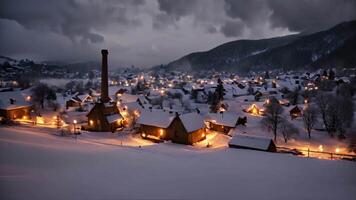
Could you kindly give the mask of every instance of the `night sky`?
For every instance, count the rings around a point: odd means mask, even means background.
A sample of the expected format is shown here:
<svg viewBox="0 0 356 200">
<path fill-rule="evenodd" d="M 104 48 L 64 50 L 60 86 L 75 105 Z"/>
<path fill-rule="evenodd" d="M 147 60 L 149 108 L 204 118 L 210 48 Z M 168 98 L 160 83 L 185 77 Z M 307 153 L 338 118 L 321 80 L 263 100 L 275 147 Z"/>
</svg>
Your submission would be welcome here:
<svg viewBox="0 0 356 200">
<path fill-rule="evenodd" d="M 0 55 L 16 58 L 28 58 L 43 61 L 47 60 L 69 62 L 92 61 L 100 59 L 100 48 L 108 48 L 111 67 L 133 65 L 147 67 L 171 61 L 191 52 L 207 50 L 225 42 L 238 39 L 258 39 L 303 32 L 311 32 L 328 28 L 340 22 L 356 19 L 356 0 L 351 0 L 217 0 L 0 0 Z"/>
</svg>

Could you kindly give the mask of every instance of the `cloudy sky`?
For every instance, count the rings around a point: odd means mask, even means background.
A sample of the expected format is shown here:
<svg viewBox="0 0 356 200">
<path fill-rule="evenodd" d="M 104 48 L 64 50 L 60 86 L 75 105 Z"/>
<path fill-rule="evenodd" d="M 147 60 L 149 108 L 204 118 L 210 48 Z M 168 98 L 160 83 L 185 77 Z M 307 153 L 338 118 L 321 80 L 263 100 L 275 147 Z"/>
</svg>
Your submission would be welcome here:
<svg viewBox="0 0 356 200">
<path fill-rule="evenodd" d="M 100 59 L 100 49 L 105 48 L 109 49 L 109 56 L 110 62 L 113 67 L 132 65 L 146 67 L 169 62 L 191 52 L 207 50 L 225 42 L 238 39 L 259 39 L 301 32 L 308 32 L 322 30 L 343 21 L 356 19 L 356 0 L 351 0 L 0 0 L 0 54 L 16 58 L 30 58 L 39 61 L 45 60 L 70 62 L 87 61 L 92 61 Z"/>
</svg>

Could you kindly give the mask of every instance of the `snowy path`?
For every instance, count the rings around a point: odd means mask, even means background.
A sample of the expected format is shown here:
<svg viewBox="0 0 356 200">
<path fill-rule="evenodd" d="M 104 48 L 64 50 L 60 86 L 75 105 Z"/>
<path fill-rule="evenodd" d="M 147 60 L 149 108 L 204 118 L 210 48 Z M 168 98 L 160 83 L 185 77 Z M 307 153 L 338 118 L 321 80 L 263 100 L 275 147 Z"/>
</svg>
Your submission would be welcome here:
<svg viewBox="0 0 356 200">
<path fill-rule="evenodd" d="M 0 199 L 299 199 L 351 199 L 356 196 L 356 163 L 347 161 L 335 161 L 301 158 L 289 155 L 223 148 L 211 149 L 201 149 L 194 147 L 168 143 L 160 144 L 153 144 L 140 147 L 122 147 L 97 143 L 89 140 L 97 140 L 96 136 L 86 136 L 76 142 L 74 138 L 59 137 L 48 134 L 48 130 L 19 128 L 2 128 L 0 130 Z M 117 141 L 114 137 L 110 139 L 100 136 L 104 142 Z"/>
</svg>

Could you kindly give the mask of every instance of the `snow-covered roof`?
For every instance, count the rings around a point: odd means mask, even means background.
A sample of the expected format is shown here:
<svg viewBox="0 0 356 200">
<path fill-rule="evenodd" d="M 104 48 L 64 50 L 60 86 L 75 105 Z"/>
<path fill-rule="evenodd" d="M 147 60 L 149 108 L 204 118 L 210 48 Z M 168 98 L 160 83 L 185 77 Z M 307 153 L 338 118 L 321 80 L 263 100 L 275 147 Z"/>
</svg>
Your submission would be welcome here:
<svg viewBox="0 0 356 200">
<path fill-rule="evenodd" d="M 31 106 L 32 105 L 28 102 L 27 102 L 25 98 L 26 98 L 25 94 L 21 91 L 10 91 L 8 92 L 0 92 L 0 108 L 8 110 L 23 107 Z M 10 99 L 14 100 L 13 101 L 12 103 Z"/>
<path fill-rule="evenodd" d="M 191 112 L 193 113 L 189 113 L 181 115 L 179 117 L 183 124 L 187 132 L 192 132 L 202 128 L 204 128 L 205 124 L 204 125 L 204 120 L 202 116 L 195 112 Z"/>
<path fill-rule="evenodd" d="M 125 93 L 120 97 L 120 100 L 124 103 L 136 102 L 139 96 L 138 95 L 134 95 Z"/>
<path fill-rule="evenodd" d="M 164 112 L 163 110 L 159 109 L 142 109 L 140 115 L 140 116 L 137 121 L 138 124 L 145 125 L 153 126 L 162 128 L 166 128 L 170 125 L 173 120 L 175 115 L 168 112 Z"/>
<path fill-rule="evenodd" d="M 256 149 L 261 150 L 268 150 L 270 143 L 273 142 L 270 138 L 255 137 L 242 135 L 236 135 L 229 141 L 229 145 L 231 145 L 241 147 Z"/>
<path fill-rule="evenodd" d="M 120 115 L 122 114 L 114 114 L 110 115 L 107 115 L 106 118 L 109 123 L 112 123 L 121 119 L 122 119 L 124 118 Z"/>
<path fill-rule="evenodd" d="M 215 124 L 231 127 L 235 127 L 237 122 L 238 116 L 237 114 L 229 112 L 226 112 L 222 113 L 209 113 L 204 120 L 209 121 Z"/>
</svg>

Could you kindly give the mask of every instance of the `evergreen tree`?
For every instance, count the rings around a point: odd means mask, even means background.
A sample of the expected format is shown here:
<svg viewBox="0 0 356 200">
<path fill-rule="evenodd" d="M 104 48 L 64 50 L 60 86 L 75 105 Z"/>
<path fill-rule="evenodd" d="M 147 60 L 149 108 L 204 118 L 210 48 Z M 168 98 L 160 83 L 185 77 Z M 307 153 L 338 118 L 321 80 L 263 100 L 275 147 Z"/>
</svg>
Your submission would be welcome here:
<svg viewBox="0 0 356 200">
<path fill-rule="evenodd" d="M 219 77 L 218 82 L 218 84 L 216 88 L 213 97 L 212 95 L 211 106 L 210 108 L 212 112 L 217 112 L 218 108 L 219 102 L 223 100 L 225 94 L 225 90 L 223 86 L 223 83 Z"/>
</svg>

